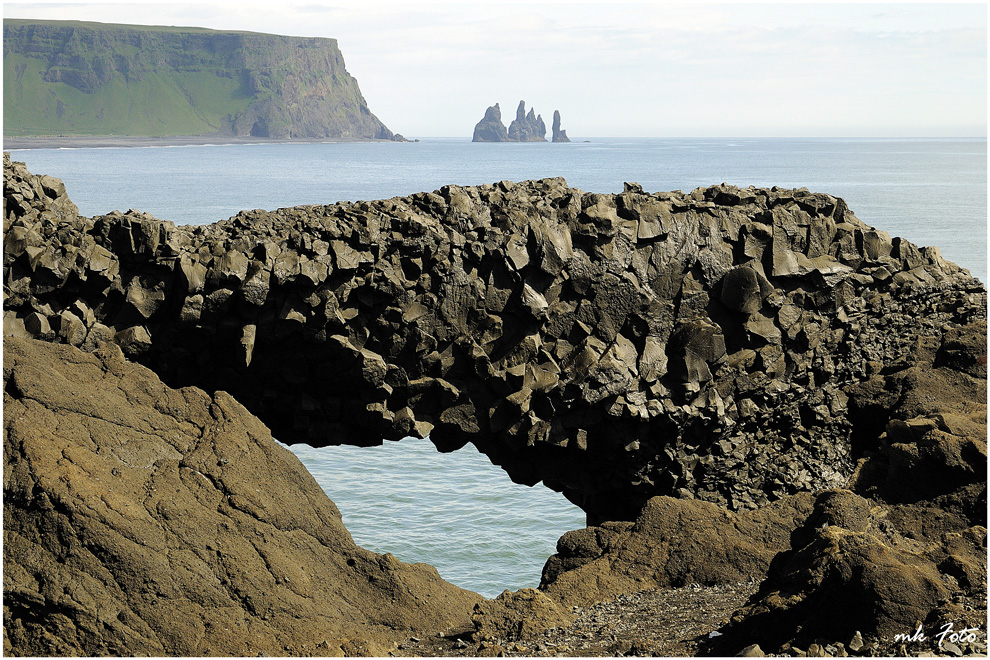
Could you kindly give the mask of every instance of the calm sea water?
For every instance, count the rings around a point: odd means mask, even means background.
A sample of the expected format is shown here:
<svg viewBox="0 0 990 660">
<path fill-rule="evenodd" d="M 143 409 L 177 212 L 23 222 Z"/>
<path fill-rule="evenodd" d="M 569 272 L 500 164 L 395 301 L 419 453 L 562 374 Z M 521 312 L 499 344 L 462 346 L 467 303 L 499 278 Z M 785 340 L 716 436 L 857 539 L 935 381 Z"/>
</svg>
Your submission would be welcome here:
<svg viewBox="0 0 990 660">
<path fill-rule="evenodd" d="M 638 182 L 648 191 L 684 190 L 724 182 L 736 185 L 802 187 L 843 197 L 861 220 L 919 245 L 939 245 L 944 256 L 987 281 L 987 140 L 786 139 L 599 139 L 569 144 L 474 144 L 460 138 L 398 143 L 280 144 L 126 149 L 73 149 L 13 151 L 12 158 L 25 161 L 32 172 L 60 177 L 84 216 L 134 208 L 180 224 L 203 224 L 227 218 L 240 210 L 382 198 L 436 189 L 445 184 L 471 185 L 563 175 L 570 185 L 592 192 L 619 192 L 624 181 Z M 292 448 L 339 507 L 356 541 L 367 548 L 434 565 L 447 580 L 489 596 L 538 583 L 541 568 L 562 532 L 584 526 L 584 514 L 549 489 L 516 485 L 471 446 L 451 454 L 438 454 L 427 441 L 406 440 L 376 448 Z"/>
</svg>

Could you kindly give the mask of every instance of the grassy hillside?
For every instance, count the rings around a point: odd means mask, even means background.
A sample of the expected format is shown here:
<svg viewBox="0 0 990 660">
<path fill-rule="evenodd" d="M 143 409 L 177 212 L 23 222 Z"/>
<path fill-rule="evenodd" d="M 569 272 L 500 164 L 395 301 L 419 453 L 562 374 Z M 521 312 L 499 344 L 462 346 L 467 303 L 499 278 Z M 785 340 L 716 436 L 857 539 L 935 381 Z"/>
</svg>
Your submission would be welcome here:
<svg viewBox="0 0 990 660">
<path fill-rule="evenodd" d="M 393 134 L 370 112 L 355 79 L 347 73 L 341 54 L 334 39 L 288 37 L 245 32 L 223 32 L 204 29 L 117 25 L 71 21 L 37 21 L 4 19 L 4 136 L 69 135 L 123 135 L 127 136 L 228 135 L 285 138 L 338 137 L 392 139 Z"/>
</svg>

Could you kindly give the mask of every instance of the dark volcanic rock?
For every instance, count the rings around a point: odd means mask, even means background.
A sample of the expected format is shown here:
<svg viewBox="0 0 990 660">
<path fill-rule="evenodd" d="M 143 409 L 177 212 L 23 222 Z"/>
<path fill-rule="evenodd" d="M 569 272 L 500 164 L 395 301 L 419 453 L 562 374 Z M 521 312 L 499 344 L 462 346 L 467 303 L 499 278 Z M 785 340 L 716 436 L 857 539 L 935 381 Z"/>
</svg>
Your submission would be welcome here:
<svg viewBox="0 0 990 660">
<path fill-rule="evenodd" d="M 223 391 L 210 396 L 197 388 L 168 389 L 146 368 L 128 362 L 112 342 L 90 355 L 70 346 L 6 337 L 4 343 L 4 655 L 242 656 L 247 655 L 385 655 L 395 642 L 413 634 L 425 635 L 470 626 L 469 613 L 480 597 L 445 583 L 431 566 L 406 564 L 355 546 L 336 508 L 293 454 L 275 442 L 266 427 Z"/>
<path fill-rule="evenodd" d="M 546 128 L 541 116 L 536 116 L 532 107 L 527 115 L 524 101 L 520 101 L 515 118 L 510 124 L 508 128 L 508 137 L 509 141 L 527 142 L 545 142 Z"/>
<path fill-rule="evenodd" d="M 557 143 L 565 143 L 570 142 L 565 130 L 560 129 L 561 119 L 559 111 L 555 110 L 553 115 L 552 132 L 552 142 Z"/>
<path fill-rule="evenodd" d="M 504 142 L 509 141 L 507 130 L 501 119 L 501 111 L 497 102 L 495 105 L 488 108 L 482 120 L 475 126 L 473 138 L 472 142 Z"/>
<path fill-rule="evenodd" d="M 986 489 L 987 459 L 986 374 L 978 369 L 986 363 L 986 322 L 980 321 L 946 331 L 940 342 L 925 337 L 903 356 L 901 367 L 849 388 L 857 420 L 867 416 L 884 426 L 878 438 L 875 424 L 857 424 L 864 455 L 846 490 L 827 491 L 817 497 L 813 514 L 792 534 L 790 549 L 774 558 L 763 584 L 710 650 L 717 653 L 732 653 L 755 640 L 766 650 L 804 648 L 820 638 L 837 642 L 865 636 L 876 654 L 905 654 L 893 642 L 896 634 L 914 634 L 920 622 L 931 639 L 948 622 L 958 631 L 967 626 L 986 630 Z"/>
<path fill-rule="evenodd" d="M 912 347 L 954 337 L 952 327 L 986 318 L 985 287 L 931 248 L 919 248 L 864 225 L 837 197 L 800 190 L 712 187 L 682 192 L 648 194 L 632 183 L 620 194 L 594 194 L 567 187 L 562 179 L 462 187 L 386 200 L 247 212 L 207 227 L 177 227 L 135 212 L 80 218 L 58 187 L 5 160 L 5 332 L 91 346 L 110 335 L 170 385 L 228 390 L 286 442 L 372 444 L 409 435 L 427 436 L 445 452 L 472 442 L 519 483 L 545 483 L 585 509 L 591 522 L 635 519 L 651 496 L 678 494 L 745 511 L 805 491 L 845 486 L 865 451 L 877 451 L 886 420 L 849 401 L 848 388 L 903 369 Z M 946 341 L 939 360 L 980 369 L 967 344 L 956 337 Z"/>
<path fill-rule="evenodd" d="M 540 591 L 564 609 L 608 601 L 619 595 L 694 585 L 727 587 L 766 576 L 751 598 L 717 634 L 700 637 L 708 654 L 736 655 L 758 643 L 761 649 L 787 655 L 813 653 L 812 644 L 835 649 L 852 641 L 857 652 L 897 655 L 939 649 L 934 639 L 943 626 L 986 630 L 986 377 L 979 369 L 986 357 L 986 324 L 982 321 L 947 330 L 940 344 L 924 340 L 902 358 L 911 365 L 849 388 L 856 409 L 872 401 L 871 416 L 887 419 L 885 431 L 870 434 L 870 425 L 858 425 L 859 442 L 868 445 L 847 488 L 793 495 L 753 511 L 732 513 L 706 502 L 660 496 L 649 501 L 635 522 L 610 522 L 565 534 L 545 566 Z M 541 629 L 570 625 L 549 603 L 521 591 L 475 608 L 475 630 L 505 639 L 538 635 Z M 931 643 L 901 647 L 894 641 L 897 634 L 913 634 L 921 622 Z"/>
</svg>

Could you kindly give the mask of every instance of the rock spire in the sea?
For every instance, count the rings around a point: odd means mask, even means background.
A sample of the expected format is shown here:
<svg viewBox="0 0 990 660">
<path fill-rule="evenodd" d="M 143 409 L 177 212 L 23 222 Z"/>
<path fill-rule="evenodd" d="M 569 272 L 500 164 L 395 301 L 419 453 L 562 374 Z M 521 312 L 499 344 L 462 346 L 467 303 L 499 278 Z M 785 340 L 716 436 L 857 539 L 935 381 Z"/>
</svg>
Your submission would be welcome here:
<svg viewBox="0 0 990 660">
<path fill-rule="evenodd" d="M 499 104 L 497 103 L 493 106 L 488 107 L 483 118 L 476 126 L 474 130 L 473 142 L 504 142 L 509 141 L 507 130 L 501 119 L 501 114 Z"/>
<path fill-rule="evenodd" d="M 546 127 L 541 116 L 536 116 L 535 111 L 531 108 L 527 115 L 525 107 L 525 101 L 521 100 L 518 106 L 515 120 L 509 125 L 508 132 L 508 136 L 511 141 L 528 142 L 546 142 Z"/>
<path fill-rule="evenodd" d="M 516 117 L 511 123 L 507 129 L 502 122 L 500 109 L 498 103 L 488 108 L 482 120 L 475 126 L 473 138 L 473 142 L 546 142 L 547 129 L 541 115 L 537 115 L 532 108 L 526 113 L 525 101 L 521 100 L 517 109 Z M 568 141 L 566 133 L 561 132 L 563 139 L 555 139 L 558 133 L 554 132 L 554 141 Z"/>
<path fill-rule="evenodd" d="M 552 132 L 552 142 L 557 143 L 565 143 L 570 142 L 565 130 L 560 129 L 561 119 L 559 110 L 555 110 L 553 115 Z"/>
</svg>

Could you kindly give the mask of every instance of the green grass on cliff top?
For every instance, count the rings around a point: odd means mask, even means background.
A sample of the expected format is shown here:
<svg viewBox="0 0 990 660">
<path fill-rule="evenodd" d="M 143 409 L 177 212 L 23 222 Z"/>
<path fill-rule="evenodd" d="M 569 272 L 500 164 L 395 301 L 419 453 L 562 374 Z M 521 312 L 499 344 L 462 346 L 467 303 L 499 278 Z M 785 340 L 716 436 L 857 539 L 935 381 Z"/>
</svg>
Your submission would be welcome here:
<svg viewBox="0 0 990 660">
<path fill-rule="evenodd" d="M 130 77 L 114 69 L 108 81 L 90 93 L 64 82 L 51 82 L 43 79 L 51 64 L 47 58 L 57 52 L 62 62 L 72 61 L 75 70 L 81 60 L 91 67 L 99 57 L 110 62 L 121 59 L 134 60 L 139 49 L 120 35 L 132 32 L 184 35 L 258 35 L 262 33 L 212 30 L 201 28 L 110 24 L 76 21 L 45 21 L 21 19 L 4 19 L 5 27 L 20 28 L 30 25 L 46 28 L 75 28 L 101 34 L 101 39 L 74 38 L 66 42 L 36 31 L 30 39 L 5 38 L 3 85 L 4 97 L 3 134 L 9 136 L 97 135 L 143 136 L 206 135 L 220 132 L 225 117 L 237 115 L 271 93 L 250 93 L 245 70 L 218 60 L 223 56 L 208 49 L 181 52 L 191 62 L 178 69 L 166 64 L 149 67 L 149 62 L 166 60 L 157 53 L 145 53 L 142 70 Z"/>
<path fill-rule="evenodd" d="M 221 129 L 218 117 L 243 111 L 254 99 L 245 93 L 239 80 L 220 77 L 208 72 L 175 72 L 165 75 L 154 72 L 146 74 L 141 80 L 129 82 L 118 76 L 95 92 L 87 93 L 65 83 L 47 83 L 42 80 L 46 64 L 40 60 L 9 52 L 4 61 L 4 136 L 56 135 L 107 135 L 140 136 L 194 135 L 214 133 Z"/>
</svg>

